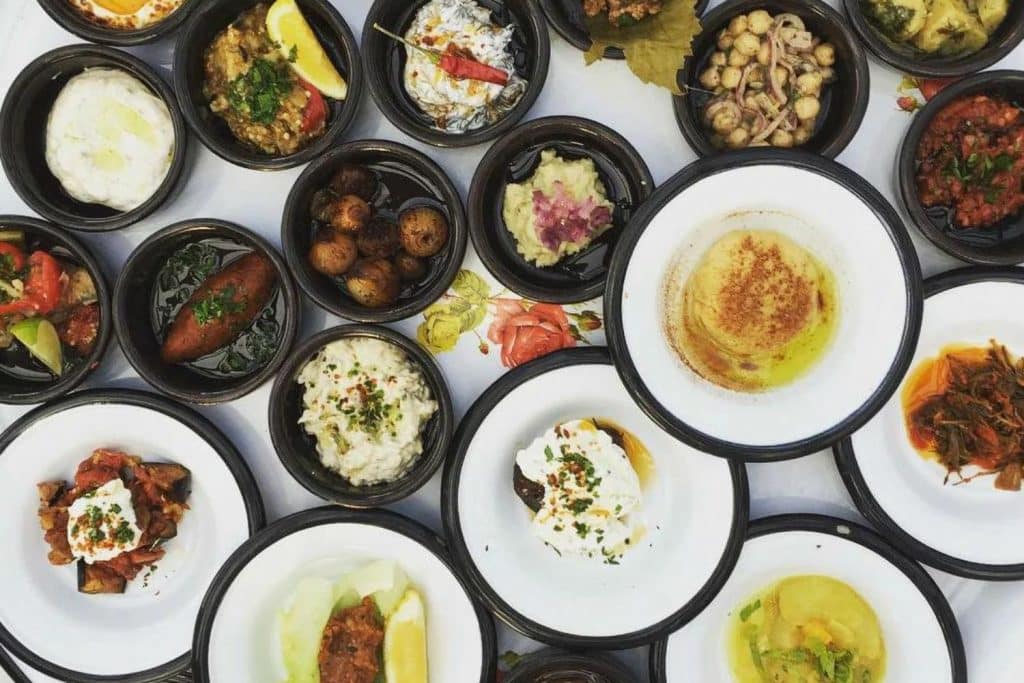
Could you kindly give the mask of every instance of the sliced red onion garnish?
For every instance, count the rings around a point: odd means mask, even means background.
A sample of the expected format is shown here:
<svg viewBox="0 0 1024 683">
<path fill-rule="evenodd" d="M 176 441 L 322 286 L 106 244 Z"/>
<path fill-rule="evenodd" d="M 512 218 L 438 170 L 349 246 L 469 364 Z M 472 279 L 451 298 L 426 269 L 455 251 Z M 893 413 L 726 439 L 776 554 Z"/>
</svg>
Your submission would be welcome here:
<svg viewBox="0 0 1024 683">
<path fill-rule="evenodd" d="M 538 189 L 533 191 L 533 206 L 537 236 L 546 249 L 557 251 L 562 243 L 576 243 L 582 241 L 611 222 L 612 214 L 609 208 L 599 203 L 595 197 L 588 197 L 580 202 L 567 193 L 562 182 L 555 181 L 553 195 L 546 195 Z"/>
</svg>

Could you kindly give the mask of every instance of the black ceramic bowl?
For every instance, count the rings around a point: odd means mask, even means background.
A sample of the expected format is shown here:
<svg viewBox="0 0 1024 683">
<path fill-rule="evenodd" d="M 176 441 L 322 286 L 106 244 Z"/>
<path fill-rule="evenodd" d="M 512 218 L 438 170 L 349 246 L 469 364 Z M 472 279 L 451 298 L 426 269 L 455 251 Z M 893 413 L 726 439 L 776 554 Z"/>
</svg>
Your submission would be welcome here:
<svg viewBox="0 0 1024 683">
<path fill-rule="evenodd" d="M 1009 54 L 1024 39 L 1024 4 L 1010 1 L 1007 16 L 982 49 L 970 55 L 946 57 L 929 55 L 905 44 L 896 43 L 884 36 L 866 16 L 863 4 L 868 0 L 843 0 L 844 8 L 855 31 L 871 51 L 881 60 L 902 73 L 926 77 L 954 77 L 967 75 L 985 69 Z"/>
<path fill-rule="evenodd" d="M 110 231 L 132 225 L 154 212 L 172 196 L 180 185 L 186 163 L 188 147 L 187 127 L 172 90 L 153 69 L 134 56 L 109 47 L 80 44 L 58 48 L 42 55 L 25 67 L 12 83 L 0 111 L 0 159 L 10 183 L 18 194 L 36 213 L 59 225 L 87 231 Z M 176 143 L 172 161 L 166 177 L 156 193 L 140 206 L 130 211 L 122 212 L 108 207 L 80 202 L 67 194 L 46 163 L 45 152 L 47 119 L 54 101 L 68 80 L 89 68 L 115 68 L 126 72 L 138 79 L 166 104 L 173 123 Z"/>
<path fill-rule="evenodd" d="M 451 395 L 440 368 L 432 356 L 413 341 L 390 329 L 374 325 L 342 325 L 321 332 L 307 339 L 296 348 L 275 379 L 269 402 L 269 420 L 272 443 L 282 463 L 295 479 L 312 493 L 328 501 L 352 508 L 371 508 L 393 503 L 412 494 L 430 479 L 445 459 L 454 429 L 454 413 Z M 306 433 L 298 421 L 303 411 L 303 387 L 296 380 L 302 369 L 326 345 L 339 339 L 368 338 L 381 340 L 397 346 L 421 372 L 438 406 L 437 411 L 422 430 L 423 452 L 408 473 L 393 482 L 367 486 L 356 486 L 323 465 L 317 452 L 315 439 Z"/>
<path fill-rule="evenodd" d="M 299 285 L 322 308 L 346 319 L 368 323 L 392 322 L 415 315 L 435 301 L 445 292 L 456 276 L 464 258 L 468 233 L 465 214 L 459 193 L 444 171 L 427 156 L 402 144 L 383 140 L 366 140 L 343 144 L 310 164 L 299 177 L 288 196 L 283 215 L 281 240 L 285 257 Z M 363 306 L 349 295 L 341 278 L 331 278 L 312 269 L 307 256 L 316 231 L 310 208 L 314 194 L 325 187 L 338 169 L 345 164 L 363 165 L 374 171 L 387 191 L 379 190 L 372 204 L 378 210 L 396 215 L 405 208 L 428 206 L 438 209 L 446 216 L 449 227 L 449 241 L 439 254 L 430 258 L 428 273 L 419 283 L 406 286 L 395 305 L 377 309 Z"/>
<path fill-rule="evenodd" d="M 0 217 L 0 229 L 18 229 L 24 231 L 28 250 L 43 249 L 88 270 L 96 287 L 100 318 L 97 338 L 90 353 L 79 359 L 56 380 L 39 362 L 34 360 L 20 347 L 0 351 L 0 403 L 17 404 L 39 403 L 64 395 L 80 384 L 101 362 L 111 335 L 111 313 L 109 288 L 99 263 L 85 245 L 66 232 L 48 223 L 33 218 L 7 215 Z"/>
<path fill-rule="evenodd" d="M 896 171 L 897 194 L 904 209 L 910 216 L 912 222 L 925 237 L 942 250 L 964 261 L 984 265 L 1014 265 L 1024 262 L 1024 216 L 1021 212 L 1003 219 L 990 228 L 965 230 L 955 227 L 947 207 L 924 208 L 918 197 L 916 178 L 918 164 L 915 156 L 922 136 L 937 113 L 954 101 L 964 96 L 982 93 L 1000 96 L 1018 106 L 1024 106 L 1024 72 L 1005 70 L 975 74 L 944 88 L 915 116 L 903 140 L 897 156 Z"/>
<path fill-rule="evenodd" d="M 480 163 L 473 179 L 467 203 L 467 212 L 473 244 L 484 265 L 505 286 L 526 298 L 555 303 L 574 303 L 596 298 L 603 293 L 608 267 L 617 237 L 635 210 L 654 190 L 654 182 L 648 167 L 634 147 L 622 136 L 602 124 L 578 117 L 550 117 L 531 121 L 518 127 L 493 145 Z M 589 158 L 594 161 L 610 201 L 614 203 L 614 226 L 581 251 L 552 266 L 540 267 L 528 261 L 518 253 L 515 239 L 505 226 L 503 215 L 505 188 L 510 183 L 529 181 L 540 162 L 541 151 L 553 148 L 565 160 Z"/>
<path fill-rule="evenodd" d="M 556 32 L 571 45 L 584 52 L 590 49 L 592 42 L 587 31 L 586 20 L 581 0 L 540 0 L 540 4 L 549 22 Z M 624 59 L 624 54 L 621 48 L 613 47 L 607 47 L 604 53 L 604 59 Z M 709 0 L 697 0 L 695 7 L 695 12 L 699 18 L 707 7 Z"/>
<path fill-rule="evenodd" d="M 726 151 L 712 144 L 709 130 L 703 120 L 703 107 L 712 96 L 697 89 L 702 87 L 698 77 L 707 68 L 710 58 L 715 51 L 718 33 L 737 15 L 763 8 L 771 14 L 792 13 L 802 18 L 808 29 L 817 37 L 834 45 L 836 58 L 834 67 L 838 80 L 822 89 L 821 108 L 814 135 L 801 149 L 832 158 L 841 153 L 853 138 L 860 126 L 867 108 L 870 86 L 866 53 L 844 17 L 837 11 L 821 0 L 728 0 L 702 17 L 703 30 L 694 40 L 692 57 L 687 59 L 678 75 L 680 87 L 691 86 L 695 89 L 682 96 L 673 97 L 677 122 L 688 143 L 702 157 Z"/>
<path fill-rule="evenodd" d="M 373 28 L 374 22 L 399 35 L 404 35 L 420 7 L 428 0 L 375 0 L 366 18 L 361 43 L 370 91 L 379 108 L 390 121 L 405 133 L 423 142 L 440 147 L 462 147 L 474 145 L 496 138 L 513 127 L 534 104 L 546 80 L 550 56 L 550 40 L 545 19 L 535 0 L 478 0 L 479 4 L 492 11 L 492 21 L 500 25 L 514 24 L 517 28 L 512 44 L 517 73 L 528 81 L 528 88 L 516 106 L 497 122 L 460 134 L 450 133 L 437 128 L 432 121 L 407 94 L 403 82 L 406 48 Z"/>
<path fill-rule="evenodd" d="M 189 403 L 208 404 L 235 400 L 253 391 L 274 375 L 286 358 L 297 334 L 300 312 L 297 291 L 283 259 L 271 245 L 258 235 L 233 223 L 212 219 L 194 219 L 172 225 L 151 235 L 130 255 L 117 280 L 114 292 L 114 322 L 120 345 L 130 363 L 143 378 L 157 389 L 175 398 Z M 259 319 L 230 345 L 196 361 L 168 364 L 161 359 L 160 350 L 167 328 L 188 296 L 179 294 L 183 270 L 172 268 L 169 261 L 173 256 L 179 263 L 206 263 L 211 273 L 253 250 L 270 258 L 278 275 L 274 293 Z M 194 290 L 195 280 L 185 294 Z"/>
<path fill-rule="evenodd" d="M 298 4 L 331 61 L 348 83 L 348 94 L 344 101 L 326 99 L 328 106 L 328 119 L 326 129 L 322 136 L 294 154 L 283 156 L 266 155 L 240 142 L 233 134 L 224 120 L 213 113 L 203 92 L 205 52 L 214 39 L 243 13 L 262 0 L 205 0 L 192 14 L 179 35 L 174 54 L 174 88 L 183 113 L 190 126 L 204 144 L 217 155 L 232 163 L 249 169 L 273 171 L 295 167 L 308 162 L 336 144 L 356 119 L 363 90 L 363 73 L 358 47 L 350 28 L 336 8 L 327 0 L 298 0 Z"/>
<path fill-rule="evenodd" d="M 546 649 L 525 656 L 504 679 L 504 683 L 565 683 L 569 681 L 576 683 L 636 683 L 638 679 L 621 664 L 609 656 L 596 653 L 569 653 L 556 650 Z"/>
<path fill-rule="evenodd" d="M 159 22 L 143 28 L 127 30 L 117 29 L 87 20 L 84 16 L 73 7 L 70 0 L 38 0 L 39 4 L 48 15 L 64 29 L 85 40 L 96 43 L 118 46 L 133 46 L 153 42 L 174 32 L 185 20 L 189 12 L 200 4 L 203 0 L 182 0 L 181 4 L 175 11 Z"/>
</svg>

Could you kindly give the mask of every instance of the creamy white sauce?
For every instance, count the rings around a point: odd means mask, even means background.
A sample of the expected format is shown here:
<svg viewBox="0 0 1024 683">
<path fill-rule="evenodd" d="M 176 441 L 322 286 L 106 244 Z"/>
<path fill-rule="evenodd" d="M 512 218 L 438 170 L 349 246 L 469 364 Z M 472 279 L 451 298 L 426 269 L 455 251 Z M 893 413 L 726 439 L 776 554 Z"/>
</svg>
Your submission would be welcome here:
<svg viewBox="0 0 1024 683">
<path fill-rule="evenodd" d="M 125 487 L 120 478 L 112 480 L 75 500 L 69 508 L 68 541 L 74 555 L 89 564 L 112 559 L 125 552 L 136 549 L 141 541 L 142 533 L 138 526 L 130 490 Z"/>
<path fill-rule="evenodd" d="M 84 203 L 99 204 L 121 211 L 129 211 L 141 205 L 157 191 L 168 174 L 175 145 L 174 128 L 167 106 L 140 81 L 126 72 L 115 69 L 88 69 L 68 81 L 57 97 L 48 117 L 46 136 L 46 161 L 51 171 L 69 195 Z"/>
<path fill-rule="evenodd" d="M 412 47 L 406 47 L 407 59 L 404 72 L 404 85 L 409 95 L 439 127 L 453 133 L 461 133 L 479 128 L 502 117 L 517 104 L 525 92 L 528 83 L 515 73 L 515 65 L 510 45 L 514 32 L 514 26 L 499 27 L 492 23 L 490 12 L 472 0 L 433 0 L 420 8 L 405 35 L 406 40 L 431 50 L 443 52 L 451 44 L 470 51 L 477 61 L 502 70 L 510 75 L 506 86 L 475 80 L 454 78 L 431 61 L 428 55 Z"/>
<path fill-rule="evenodd" d="M 370 338 L 341 339 L 325 346 L 300 372 L 297 381 L 305 387 L 303 398 L 304 410 L 298 422 L 317 442 L 317 450 L 322 464 L 358 486 L 395 481 L 407 473 L 423 453 L 422 428 L 435 413 L 438 407 L 423 376 L 400 349 L 387 342 Z"/>
<path fill-rule="evenodd" d="M 534 516 L 531 524 L 533 534 L 563 555 L 573 555 L 613 563 L 641 536 L 642 526 L 637 514 L 642 501 L 640 480 L 624 450 L 614 443 L 608 434 L 595 428 L 589 421 L 574 420 L 550 429 L 516 454 L 516 463 L 527 479 L 545 485 L 545 494 L 541 508 Z"/>
</svg>

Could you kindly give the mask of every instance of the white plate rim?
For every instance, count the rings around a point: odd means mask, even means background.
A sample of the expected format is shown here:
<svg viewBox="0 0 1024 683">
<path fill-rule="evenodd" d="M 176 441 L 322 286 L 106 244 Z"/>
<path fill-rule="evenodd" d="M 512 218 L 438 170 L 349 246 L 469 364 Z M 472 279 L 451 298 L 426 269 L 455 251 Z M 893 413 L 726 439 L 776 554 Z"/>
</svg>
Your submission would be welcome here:
<svg viewBox="0 0 1024 683">
<path fill-rule="evenodd" d="M 833 447 L 833 454 L 842 479 L 859 512 L 892 542 L 905 549 L 906 553 L 918 561 L 930 566 L 964 578 L 985 581 L 1011 581 L 1024 579 L 1024 563 L 1004 564 L 981 563 L 950 555 L 922 542 L 903 529 L 884 509 L 872 493 L 858 464 L 851 437 L 847 436 Z M 1005 267 L 1001 268 L 973 266 L 949 271 L 929 278 L 924 283 L 925 298 L 963 286 L 987 282 L 1004 282 L 1024 285 L 1024 271 L 1017 268 Z"/>
<path fill-rule="evenodd" d="M 924 568 L 892 546 L 884 537 L 864 526 L 847 520 L 825 515 L 804 513 L 792 513 L 772 516 L 754 520 L 749 525 L 746 539 L 750 540 L 763 536 L 791 532 L 808 532 L 825 534 L 855 543 L 878 555 L 901 571 L 917 588 L 929 604 L 944 635 L 950 657 L 952 683 L 968 683 L 966 655 L 958 623 L 944 594 Z M 651 646 L 649 666 L 652 683 L 668 683 L 666 670 L 667 660 L 668 638 L 663 638 Z"/>
<path fill-rule="evenodd" d="M 688 445 L 713 455 L 748 462 L 772 462 L 801 457 L 829 447 L 858 429 L 879 411 L 895 391 L 909 368 L 920 332 L 923 309 L 923 290 L 920 263 L 906 227 L 894 208 L 874 187 L 855 172 L 839 163 L 803 151 L 758 148 L 736 151 L 698 160 L 685 167 L 660 186 L 635 215 L 621 236 L 612 257 L 604 303 L 607 341 L 616 367 L 626 388 L 643 411 L 659 426 Z M 788 443 L 765 445 L 740 444 L 716 437 L 691 427 L 661 404 L 646 385 L 631 358 L 622 324 L 623 291 L 628 267 L 639 240 L 656 215 L 679 194 L 702 179 L 737 168 L 763 165 L 781 165 L 815 173 L 843 187 L 871 210 L 888 233 L 902 266 L 907 298 L 905 322 L 898 352 L 876 390 L 854 411 L 838 424 L 816 435 Z"/>
<path fill-rule="evenodd" d="M 314 527 L 336 524 L 354 524 L 378 527 L 404 536 L 417 543 L 434 556 L 447 568 L 466 594 L 476 614 L 479 626 L 482 646 L 480 683 L 490 683 L 497 666 L 497 637 L 493 621 L 451 561 L 442 539 L 426 527 L 406 516 L 383 509 L 363 510 L 349 509 L 338 506 L 325 506 L 294 513 L 275 522 L 250 538 L 231 555 L 211 582 L 200 606 L 193 637 L 192 660 L 192 673 L 197 683 L 212 683 L 209 673 L 209 645 L 216 615 L 221 602 L 236 578 L 253 559 L 279 541 L 291 535 Z"/>
<path fill-rule="evenodd" d="M 162 396 L 139 390 L 125 389 L 93 389 L 76 392 L 64 398 L 39 406 L 12 423 L 0 436 L 0 457 L 13 442 L 28 428 L 40 420 L 55 416 L 63 411 L 89 405 L 116 404 L 138 407 L 158 412 L 179 422 L 202 438 L 218 453 L 236 482 L 245 507 L 250 536 L 266 524 L 266 515 L 261 495 L 250 469 L 231 441 L 211 422 L 193 410 Z M 122 674 L 97 676 L 60 667 L 22 646 L 0 622 L 0 644 L 21 660 L 35 669 L 58 679 L 76 683 L 150 683 L 163 680 L 188 669 L 191 659 L 189 650 L 174 659 L 142 671 Z"/>
<path fill-rule="evenodd" d="M 730 461 L 729 466 L 734 489 L 733 520 L 725 550 L 715 570 L 694 597 L 666 619 L 634 632 L 609 636 L 583 636 L 561 632 L 526 617 L 513 607 L 492 588 L 472 559 L 462 529 L 458 504 L 458 489 L 463 463 L 476 431 L 487 416 L 512 390 L 533 378 L 564 367 L 583 364 L 613 364 L 607 347 L 576 347 L 552 353 L 511 370 L 488 387 L 473 404 L 462 419 L 445 465 L 441 497 L 442 519 L 452 556 L 456 564 L 479 598 L 493 614 L 511 628 L 531 638 L 550 645 L 571 650 L 620 650 L 649 644 L 680 628 L 694 618 L 707 607 L 727 581 L 738 559 L 745 537 L 749 514 L 749 488 L 745 466 L 741 462 Z"/>
</svg>

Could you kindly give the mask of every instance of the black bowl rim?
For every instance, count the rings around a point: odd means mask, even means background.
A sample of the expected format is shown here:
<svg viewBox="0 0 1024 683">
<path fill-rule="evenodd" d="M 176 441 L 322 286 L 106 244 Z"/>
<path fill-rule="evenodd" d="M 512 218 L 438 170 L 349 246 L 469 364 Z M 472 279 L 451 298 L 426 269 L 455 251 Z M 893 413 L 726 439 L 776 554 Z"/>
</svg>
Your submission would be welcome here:
<svg viewBox="0 0 1024 683">
<path fill-rule="evenodd" d="M 870 100 L 870 71 L 865 50 L 841 13 L 821 0 L 799 0 L 806 10 L 817 14 L 834 27 L 843 38 L 854 57 L 852 82 L 842 82 L 842 86 L 853 90 L 853 110 L 838 128 L 818 131 L 817 138 L 828 140 L 819 155 L 833 159 L 846 149 L 861 127 Z M 692 116 L 686 95 L 673 95 L 673 107 L 677 123 L 686 141 L 699 157 L 735 154 L 738 150 L 719 149 L 711 143 L 701 123 Z M 717 6 L 701 18 L 704 32 L 715 30 L 720 20 L 733 16 L 739 12 L 758 7 L 764 4 L 764 0 L 727 0 L 722 4 Z M 696 69 L 696 60 L 700 57 L 694 54 L 680 70 L 680 74 L 686 73 L 689 68 Z M 771 148 L 786 151 L 800 151 L 800 148 Z"/>
<path fill-rule="evenodd" d="M 872 493 L 857 462 L 851 435 L 833 446 L 834 459 L 845 486 L 858 510 L 880 533 L 914 559 L 924 564 L 960 577 L 982 581 L 1015 581 L 1024 579 L 1024 563 L 997 565 L 973 562 L 944 553 L 918 540 L 902 528 L 884 509 Z M 967 267 L 940 274 L 927 279 L 924 284 L 925 298 L 965 285 L 986 282 L 1004 282 L 1024 285 L 1024 269 Z"/>
<path fill-rule="evenodd" d="M 138 58 L 126 52 L 107 46 L 88 43 L 79 43 L 56 48 L 37 57 L 20 71 L 11 85 L 0 109 L 0 161 L 10 183 L 20 198 L 42 217 L 59 225 L 87 232 L 103 232 L 116 230 L 133 225 L 159 210 L 175 193 L 183 180 L 189 149 L 188 127 L 173 90 L 153 68 Z M 142 81 L 145 86 L 163 101 L 168 110 L 173 124 L 175 143 L 172 160 L 166 176 L 157 191 L 142 204 L 134 209 L 105 218 L 88 218 L 50 209 L 46 204 L 38 200 L 14 165 L 15 149 L 25 144 L 27 138 L 10 123 L 15 108 L 27 83 L 39 77 L 41 71 L 56 62 L 79 56 L 85 56 L 105 60 L 110 68 L 117 68 Z"/>
<path fill-rule="evenodd" d="M 566 20 L 565 15 L 559 5 L 559 0 L 540 0 L 540 5 L 552 28 L 569 44 L 580 51 L 589 52 L 592 42 L 583 38 L 578 30 Z M 603 59 L 621 60 L 625 58 L 623 50 L 617 47 L 611 46 L 605 48 Z M 694 10 L 699 19 L 704 12 L 710 0 L 697 0 Z"/>
<path fill-rule="evenodd" d="M 208 651 L 214 619 L 225 594 L 242 570 L 258 555 L 281 539 L 303 530 L 329 524 L 358 524 L 376 526 L 402 535 L 418 543 L 442 562 L 462 588 L 476 612 L 483 650 L 480 683 L 491 683 L 497 663 L 497 639 L 493 620 L 476 598 L 451 561 L 442 538 L 415 520 L 394 512 L 383 510 L 349 510 L 328 505 L 292 514 L 279 520 L 248 540 L 226 561 L 206 592 L 198 614 L 193 641 L 193 673 L 198 683 L 211 683 L 208 668 Z"/>
<path fill-rule="evenodd" d="M 4 650 L 0 647 L 0 670 L 4 671 L 11 678 L 14 683 L 32 683 L 18 666 L 11 656 Z"/>
<path fill-rule="evenodd" d="M 92 352 L 74 370 L 55 382 L 50 383 L 40 390 L 23 393 L 15 396 L 0 394 L 0 403 L 15 405 L 41 403 L 65 395 L 83 382 L 90 373 L 101 364 L 112 335 L 112 306 L 111 291 L 102 267 L 87 246 L 71 234 L 50 223 L 34 218 L 16 215 L 0 215 L 0 223 L 25 229 L 29 232 L 38 232 L 69 250 L 88 269 L 97 289 L 97 299 L 101 310 L 99 333 Z"/>
<path fill-rule="evenodd" d="M 947 599 L 933 579 L 924 569 L 881 536 L 867 527 L 854 522 L 826 515 L 803 513 L 796 513 L 765 517 L 752 521 L 747 533 L 746 541 L 776 533 L 807 532 L 827 534 L 855 543 L 878 555 L 901 571 L 916 587 L 929 604 L 943 633 L 951 661 L 952 683 L 968 683 L 966 655 L 959 626 Z M 667 683 L 666 661 L 668 642 L 667 637 L 653 645 L 650 654 L 650 675 L 653 683 Z"/>
<path fill-rule="evenodd" d="M 152 393 L 128 389 L 93 389 L 76 392 L 36 408 L 15 421 L 0 436 L 0 458 L 11 443 L 35 422 L 72 408 L 96 404 L 118 404 L 141 407 L 159 412 L 175 420 L 194 432 L 216 451 L 235 480 L 246 509 L 250 537 L 266 525 L 266 515 L 261 494 L 249 466 L 231 441 L 209 420 L 195 411 L 179 403 Z M 113 675 L 94 675 L 67 669 L 50 662 L 29 650 L 19 642 L 0 623 L 0 644 L 34 669 L 61 680 L 77 683 L 155 683 L 188 669 L 191 655 L 188 651 L 170 661 L 144 671 Z"/>
<path fill-rule="evenodd" d="M 541 674 L 577 673 L 581 670 L 607 677 L 611 683 L 636 683 L 637 677 L 619 662 L 604 653 L 570 652 L 549 649 L 545 649 L 524 656 L 521 662 L 517 663 L 505 677 L 504 683 L 535 683 L 535 677 Z"/>
<path fill-rule="evenodd" d="M 466 204 L 469 223 L 469 233 L 475 250 L 486 269 L 503 285 L 521 296 L 531 300 L 562 304 L 579 303 L 600 297 L 605 289 L 606 278 L 581 283 L 572 287 L 552 288 L 533 283 L 516 275 L 505 263 L 486 234 L 484 206 L 493 202 L 503 203 L 503 197 L 485 195 L 486 183 L 495 175 L 505 170 L 501 162 L 504 157 L 514 156 L 523 146 L 522 135 L 537 134 L 556 142 L 562 139 L 562 131 L 570 129 L 585 138 L 598 139 L 621 152 L 631 163 L 619 169 L 641 188 L 639 201 L 631 210 L 636 211 L 652 194 L 655 184 L 648 166 L 634 146 L 622 135 L 605 125 L 590 119 L 574 116 L 550 116 L 531 120 L 515 128 L 491 146 L 478 165 L 472 180 Z"/>
<path fill-rule="evenodd" d="M 907 230 L 895 210 L 878 190 L 852 170 L 832 160 L 804 151 L 757 148 L 701 159 L 685 167 L 656 190 L 627 227 L 613 256 L 604 303 L 606 335 L 615 365 L 627 389 L 647 415 L 669 433 L 692 446 L 713 455 L 748 462 L 771 462 L 801 457 L 826 448 L 859 428 L 881 409 L 897 388 L 908 369 L 917 345 L 923 310 L 922 279 L 919 261 Z M 760 165 L 781 165 L 812 172 L 838 184 L 855 196 L 871 210 L 888 234 L 902 266 L 907 300 L 906 316 L 900 345 L 886 375 L 880 379 L 878 387 L 858 408 L 837 425 L 816 435 L 788 443 L 758 446 L 727 441 L 694 429 L 672 414 L 654 397 L 639 375 L 626 346 L 622 320 L 622 290 L 627 269 L 638 241 L 652 219 L 677 195 L 693 184 L 712 175 L 736 168 Z"/>
<path fill-rule="evenodd" d="M 1024 37 L 1024 22 L 1014 25 L 1003 44 L 993 49 L 989 42 L 980 51 L 958 58 L 944 59 L 940 61 L 915 59 L 894 49 L 882 38 L 865 17 L 860 4 L 861 0 L 843 0 L 843 7 L 855 32 L 875 56 L 890 67 L 902 73 L 914 76 L 941 78 L 964 76 L 988 68 L 1014 50 Z"/>
<path fill-rule="evenodd" d="M 364 89 L 364 75 L 360 50 L 350 27 L 338 9 L 327 0 L 298 0 L 299 4 L 315 5 L 331 19 L 324 27 L 340 40 L 348 67 L 347 94 L 338 117 L 329 122 L 324 134 L 294 154 L 282 156 L 272 156 L 246 151 L 239 141 L 227 146 L 209 131 L 209 127 L 196 111 L 206 103 L 194 103 L 190 97 L 189 74 L 186 63 L 193 50 L 205 50 L 207 46 L 194 45 L 197 28 L 207 21 L 206 16 L 221 4 L 233 0 L 206 0 L 203 6 L 192 13 L 179 35 L 175 44 L 173 63 L 173 86 L 181 111 L 190 128 L 208 150 L 231 164 L 252 170 L 275 171 L 293 168 L 307 163 L 335 146 L 348 131 L 358 117 Z M 252 0 L 253 5 L 259 0 Z"/>
<path fill-rule="evenodd" d="M 749 517 L 749 489 L 746 468 L 742 462 L 729 461 L 734 497 L 731 530 L 719 563 L 699 591 L 685 604 L 668 618 L 638 631 L 611 636 L 591 637 L 564 633 L 541 624 L 522 615 L 494 590 L 479 571 L 468 549 L 461 527 L 458 494 L 462 468 L 468 448 L 480 424 L 512 390 L 530 380 L 554 370 L 575 365 L 613 365 L 607 347 L 578 347 L 554 352 L 511 370 L 488 387 L 476 400 L 462 419 L 452 445 L 452 452 L 446 463 L 442 482 L 441 511 L 448 544 L 454 560 L 476 593 L 492 613 L 511 628 L 531 638 L 553 646 L 571 649 L 621 650 L 646 645 L 680 628 L 694 618 L 707 607 L 725 584 L 739 558 Z"/>
<path fill-rule="evenodd" d="M 200 0 L 184 0 L 177 10 L 156 24 L 138 29 L 120 30 L 95 24 L 78 15 L 73 9 L 68 6 L 67 0 L 37 0 L 42 9 L 61 27 L 80 38 L 95 43 L 116 46 L 135 46 L 153 42 L 170 34 L 183 24 L 189 12 L 200 4 Z"/>
<path fill-rule="evenodd" d="M 236 400 L 256 390 L 272 377 L 284 362 L 297 336 L 301 314 L 298 292 L 283 258 L 269 242 L 255 232 L 231 222 L 213 218 L 198 218 L 177 222 L 150 235 L 130 254 L 121 269 L 114 288 L 113 303 L 113 317 L 119 345 L 131 365 L 140 376 L 156 389 L 178 400 L 201 405 L 207 405 Z M 277 350 L 269 362 L 237 387 L 211 392 L 196 392 L 178 389 L 165 382 L 152 372 L 135 343 L 128 319 L 127 303 L 129 286 L 128 281 L 141 257 L 181 234 L 205 227 L 211 231 L 210 237 L 217 236 L 230 238 L 266 255 L 273 263 L 278 275 L 281 294 L 284 298 L 286 318 Z"/>
<path fill-rule="evenodd" d="M 322 331 L 304 340 L 291 353 L 275 379 L 269 400 L 269 428 L 272 444 L 282 464 L 295 480 L 310 492 L 326 501 L 349 508 L 364 509 L 391 504 L 409 496 L 427 483 L 446 459 L 455 424 L 452 395 L 439 365 L 432 356 L 415 342 L 396 331 L 379 325 L 363 324 L 343 324 Z M 371 338 L 390 343 L 400 349 L 422 372 L 438 405 L 438 439 L 430 450 L 425 450 L 411 470 L 398 480 L 375 486 L 376 492 L 355 495 L 336 491 L 311 479 L 298 463 L 300 456 L 288 447 L 287 429 L 301 429 L 296 425 L 284 425 L 284 399 L 301 367 L 318 351 L 331 342 L 352 337 Z"/>
<path fill-rule="evenodd" d="M 346 142 L 314 160 L 295 181 L 286 200 L 281 223 L 281 238 L 282 250 L 289 267 L 302 290 L 321 308 L 342 318 L 361 323 L 386 323 L 398 321 L 420 313 L 445 293 L 460 271 L 465 255 L 469 232 L 465 208 L 460 194 L 449 176 L 436 162 L 417 150 L 398 142 L 381 139 L 369 139 Z M 452 217 L 447 248 L 455 251 L 450 255 L 449 265 L 438 274 L 436 283 L 409 299 L 389 307 L 374 309 L 346 300 L 343 294 L 329 298 L 319 296 L 314 275 L 310 271 L 305 253 L 298 253 L 296 241 L 296 230 L 309 228 L 296 225 L 294 217 L 299 210 L 299 197 L 312 182 L 311 178 L 324 168 L 342 164 L 349 156 L 356 154 L 376 154 L 396 160 L 421 172 L 437 185 L 445 196 L 439 198 L 448 209 Z"/>
<path fill-rule="evenodd" d="M 933 225 L 925 213 L 917 196 L 916 185 L 916 153 L 921 137 L 935 116 L 954 100 L 967 94 L 986 91 L 1005 85 L 1015 86 L 1024 94 L 1024 71 L 1007 69 L 977 73 L 949 85 L 936 94 L 914 117 L 899 146 L 896 159 L 895 179 L 898 198 L 910 221 L 926 239 L 943 251 L 965 262 L 991 266 L 1011 266 L 1024 262 L 1024 238 L 1020 238 L 1020 244 L 1013 248 L 1002 246 L 987 248 L 976 247 L 954 240 Z M 1024 215 L 1018 213 L 1017 219 L 1024 222 Z M 1024 34 L 1024 22 L 1019 27 Z"/>
<path fill-rule="evenodd" d="M 504 134 L 517 124 L 535 104 L 546 82 L 550 63 L 550 39 L 546 20 L 535 0 L 523 0 L 524 16 L 530 24 L 521 27 L 524 33 L 537 36 L 535 77 L 530 78 L 526 91 L 514 108 L 497 122 L 463 134 L 455 134 L 442 131 L 422 123 L 409 121 L 391 99 L 390 87 L 382 71 L 384 66 L 370 55 L 364 53 L 364 60 L 368 65 L 367 81 L 370 92 L 379 109 L 390 122 L 400 130 L 418 141 L 437 147 L 448 148 L 459 148 L 477 145 L 494 139 Z M 367 14 L 361 40 L 362 50 L 367 51 L 377 35 L 373 25 L 385 6 L 394 4 L 394 0 L 375 0 Z"/>
</svg>

